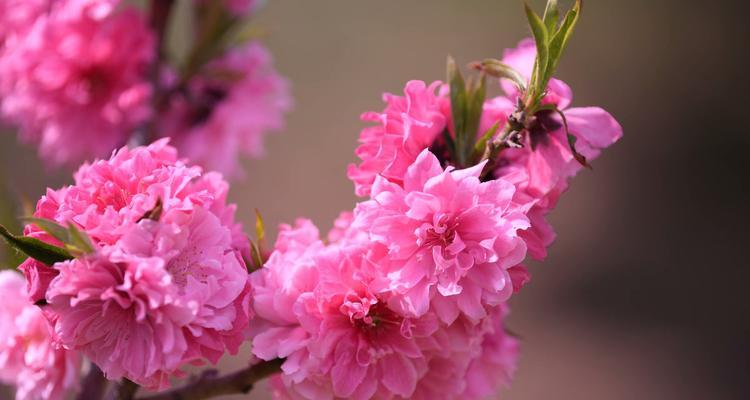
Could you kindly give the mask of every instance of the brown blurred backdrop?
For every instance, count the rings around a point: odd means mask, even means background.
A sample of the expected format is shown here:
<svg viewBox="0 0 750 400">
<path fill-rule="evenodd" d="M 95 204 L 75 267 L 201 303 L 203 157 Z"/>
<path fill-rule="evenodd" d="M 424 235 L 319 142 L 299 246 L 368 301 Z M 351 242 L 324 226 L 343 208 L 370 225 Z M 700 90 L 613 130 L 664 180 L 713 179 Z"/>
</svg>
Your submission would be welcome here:
<svg viewBox="0 0 750 400">
<path fill-rule="evenodd" d="M 600 105 L 616 116 L 625 128 L 625 137 L 578 177 L 552 218 L 559 236 L 545 264 L 533 266 L 533 281 L 512 303 L 511 328 L 523 336 L 523 354 L 515 383 L 501 398 L 516 400 L 539 399 L 750 399 L 750 301 L 746 287 L 750 277 L 747 259 L 739 253 L 750 245 L 747 214 L 750 197 L 748 186 L 747 69 L 748 10 L 740 1 L 590 0 L 558 74 L 575 89 L 574 105 Z M 308 215 L 326 231 L 339 211 L 354 207 L 353 185 L 345 178 L 345 166 L 353 161 L 361 111 L 382 109 L 381 91 L 399 92 L 408 79 L 443 79 L 445 58 L 449 53 L 461 62 L 495 56 L 528 34 L 519 0 L 271 0 L 256 22 L 269 32 L 266 41 L 276 58 L 277 67 L 292 80 L 296 105 L 285 132 L 267 138 L 267 158 L 246 162 L 248 178 L 233 185 L 232 199 L 241 204 L 239 218 L 250 225 L 257 206 L 271 225 Z M 34 150 L 18 144 L 13 134 L 0 134 L 0 218 L 7 226 L 18 211 L 18 199 L 40 197 L 46 185 L 56 187 L 70 181 L 70 171 L 46 171 L 39 166 Z M 267 398 L 260 390 L 252 398 Z M 543 0 L 531 1 L 541 10 Z"/>
</svg>

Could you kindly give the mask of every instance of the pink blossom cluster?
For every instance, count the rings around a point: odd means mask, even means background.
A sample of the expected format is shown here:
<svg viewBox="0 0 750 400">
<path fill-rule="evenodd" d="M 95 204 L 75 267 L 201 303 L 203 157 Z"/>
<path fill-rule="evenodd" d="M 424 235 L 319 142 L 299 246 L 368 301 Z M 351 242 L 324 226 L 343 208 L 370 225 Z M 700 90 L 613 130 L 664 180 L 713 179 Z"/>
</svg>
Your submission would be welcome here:
<svg viewBox="0 0 750 400">
<path fill-rule="evenodd" d="M 437 307 L 418 314 L 405 311 L 400 305 L 404 296 L 384 268 L 388 251 L 387 247 L 357 235 L 341 236 L 340 240 L 324 245 L 316 228 L 309 220 L 298 220 L 295 226 L 282 226 L 274 251 L 263 269 L 251 274 L 256 315 L 253 325 L 253 353 L 264 361 L 283 357 L 282 373 L 273 380 L 275 398 L 301 399 L 351 398 L 356 399 L 383 398 L 479 398 L 498 386 L 507 383 L 515 365 L 517 341 L 502 330 L 505 305 L 482 305 L 487 314 L 479 322 L 464 314 L 454 316 L 448 323 Z M 469 387 L 469 382 L 479 382 L 485 386 Z M 483 371 L 483 367 L 492 365 L 493 371 Z M 339 229 L 346 223 L 339 220 Z"/>
<path fill-rule="evenodd" d="M 484 160 L 465 168 L 456 168 L 446 147 L 446 135 L 454 135 L 448 89 L 439 82 L 428 85 L 414 80 L 406 85 L 403 96 L 385 95 L 386 109 L 381 113 L 364 113 L 363 119 L 377 124 L 363 130 L 357 154 L 363 162 L 349 168 L 349 177 L 354 181 L 357 194 L 366 198 L 350 213 L 341 215 L 324 244 L 314 226 L 306 219 L 282 228 L 275 250 L 262 270 L 252 274 L 254 307 L 257 316 L 253 329 L 253 353 L 263 360 L 283 358 L 282 375 L 273 381 L 276 398 L 303 399 L 355 398 L 480 398 L 490 395 L 511 378 L 518 355 L 518 342 L 503 329 L 508 299 L 530 279 L 523 262 L 527 256 L 543 258 L 555 235 L 545 218 L 581 167 L 570 146 L 559 115 L 542 111 L 533 118 L 521 147 L 502 150 L 497 160 Z M 622 135 L 621 128 L 609 114 L 598 108 L 569 109 L 571 94 L 569 87 L 559 80 L 551 80 L 543 102 L 562 109 L 581 153 L 590 160 Z M 519 91 L 503 82 L 505 95 L 485 101 L 478 136 L 497 122 L 503 127 L 517 107 Z M 534 42 L 522 41 L 518 48 L 506 51 L 504 62 L 529 77 L 535 56 Z"/>
<path fill-rule="evenodd" d="M 39 399 L 62 400 L 68 391 L 77 388 L 81 361 L 81 357 L 75 352 L 60 348 L 54 344 L 52 328 L 40 309 L 28 300 L 24 279 L 14 271 L 0 271 L 0 295 L 4 301 L 0 311 L 0 382 L 13 385 L 17 387 L 16 400 L 35 400 Z"/>
<path fill-rule="evenodd" d="M 75 175 L 75 184 L 56 190 L 50 190 L 39 200 L 34 216 L 62 224 L 73 224 L 90 238 L 95 249 L 92 253 L 49 266 L 29 258 L 21 267 L 27 279 L 31 300 L 42 306 L 53 327 L 55 341 L 63 348 L 81 353 L 101 368 L 109 379 L 127 378 L 149 388 L 163 388 L 169 385 L 168 378 L 187 363 L 216 362 L 225 352 L 236 353 L 244 340 L 251 315 L 249 278 L 242 254 L 247 245 L 240 226 L 234 222 L 235 206 L 226 203 L 228 185 L 218 173 L 207 173 L 178 159 L 176 150 L 163 139 L 147 147 L 123 148 L 113 153 L 112 158 L 83 165 Z M 31 224 L 26 227 L 26 235 L 54 244 L 60 243 L 38 225 Z"/>
<path fill-rule="evenodd" d="M 265 134 L 283 129 L 285 113 L 291 109 L 292 102 L 288 82 L 273 69 L 271 53 L 257 41 L 252 41 L 229 52 L 205 67 L 204 74 L 191 80 L 183 95 L 173 96 L 165 113 L 159 117 L 160 135 L 173 138 L 173 142 L 181 154 L 206 167 L 233 176 L 240 175 L 242 170 L 238 161 L 240 153 L 259 158 L 263 153 L 263 139 Z M 176 84 L 172 73 L 166 73 L 166 86 L 172 86 Z"/>
<path fill-rule="evenodd" d="M 355 183 L 357 195 L 372 196 L 372 187 L 378 176 L 405 189 L 403 181 L 407 167 L 415 162 L 421 151 L 430 149 L 443 159 L 443 152 L 438 150 L 442 140 L 441 133 L 450 128 L 451 112 L 447 88 L 438 82 L 428 86 L 418 80 L 406 84 L 403 96 L 385 95 L 386 107 L 382 113 L 364 113 L 361 119 L 379 123 L 363 130 L 360 136 L 361 143 L 355 152 L 362 161 L 349 167 L 349 177 Z M 525 209 L 531 226 L 519 232 L 526 243 L 530 255 L 537 259 L 543 259 L 554 238 L 554 232 L 544 217 L 556 206 L 561 194 L 567 189 L 569 180 L 581 170 L 582 166 L 576 161 L 568 143 L 560 116 L 551 111 L 537 116 L 538 129 L 533 129 L 522 148 L 503 150 L 491 178 L 510 182 L 516 188 L 512 198 L 514 204 Z M 560 80 L 552 79 L 548 86 L 544 103 L 555 105 L 565 113 L 570 133 L 575 136 L 578 151 L 589 160 L 596 158 L 602 150 L 622 137 L 622 128 L 611 115 L 599 107 L 569 108 L 572 98 L 572 92 L 569 86 Z M 486 100 L 478 133 L 482 134 L 496 122 L 503 126 L 514 109 L 520 94 L 518 89 L 508 81 L 501 80 L 504 95 Z M 515 69 L 528 79 L 533 68 L 536 50 L 533 40 L 525 38 L 516 48 L 506 50 L 502 61 Z"/>
<path fill-rule="evenodd" d="M 173 67 L 152 68 L 154 36 L 141 13 L 114 0 L 0 1 L 0 90 L 4 115 L 23 126 L 23 134 L 56 164 L 95 155 L 122 144 L 151 117 L 160 138 L 148 146 L 124 147 L 80 167 L 71 185 L 45 192 L 23 234 L 58 249 L 51 266 L 31 257 L 19 267 L 23 274 L 0 272 L 0 297 L 10 299 L 0 311 L 0 381 L 18 385 L 18 399 L 61 399 L 74 388 L 85 358 L 112 380 L 127 379 L 154 391 L 169 387 L 170 378 L 184 376 L 184 366 L 217 362 L 225 353 L 236 354 L 243 343 L 251 339 L 253 356 L 264 361 L 282 360 L 280 373 L 271 379 L 274 396 L 280 399 L 481 399 L 510 383 L 519 355 L 519 342 L 505 329 L 509 299 L 531 279 L 523 261 L 544 258 L 555 234 L 546 218 L 581 167 L 579 153 L 591 161 L 622 136 L 622 128 L 601 108 L 569 108 L 573 93 L 564 82 L 552 79 L 536 112 L 526 122 L 516 144 L 460 165 L 455 157 L 457 137 L 449 88 L 441 83 L 407 82 L 403 96 L 386 94 L 384 112 L 363 114 L 362 119 L 375 124 L 362 130 L 356 155 L 362 160 L 347 171 L 361 200 L 351 212 L 341 213 L 325 240 L 311 220 L 299 219 L 293 226 L 282 225 L 272 251 L 248 240 L 235 218 L 236 205 L 227 203 L 229 185 L 219 172 L 207 172 L 177 155 L 229 174 L 239 174 L 238 154 L 260 155 L 264 133 L 280 129 L 291 104 L 287 82 L 273 70 L 270 53 L 256 41 L 232 48 L 188 74 Z M 495 125 L 510 127 L 526 94 L 502 79 L 504 95 L 485 100 L 475 139 Z M 503 62 L 529 78 L 536 58 L 534 42 L 527 40 L 505 52 Z M 232 19 L 253 12 L 260 1 L 226 1 Z M 575 139 L 573 148 L 566 127 Z"/>
<path fill-rule="evenodd" d="M 211 58 L 190 65 L 194 71 L 188 74 L 162 56 L 163 33 L 154 27 L 145 11 L 120 0 L 0 0 L 0 107 L 5 120 L 18 127 L 20 139 L 38 147 L 41 158 L 49 165 L 74 164 L 97 157 L 106 157 L 111 150 L 133 142 L 142 143 L 161 137 L 172 137 L 175 146 L 202 166 L 228 174 L 241 175 L 237 156 L 244 154 L 257 157 L 263 154 L 263 135 L 284 127 L 284 115 L 291 107 L 288 83 L 274 70 L 270 53 L 257 41 L 224 48 L 218 42 L 195 43 L 196 60 L 208 50 L 199 46 L 211 46 Z M 249 18 L 265 2 L 257 0 L 227 0 L 222 6 L 233 19 Z M 158 70 L 167 70 L 165 82 L 161 82 Z"/>
<path fill-rule="evenodd" d="M 19 126 L 22 140 L 38 145 L 43 160 L 53 165 L 79 161 L 94 156 L 103 155 L 126 142 L 131 131 L 148 118 L 150 89 L 145 77 L 148 66 L 153 57 L 153 38 L 141 13 L 131 8 L 117 9 L 118 1 L 112 0 L 8 1 L 0 1 L 0 8 L 7 8 L 7 16 L 15 22 L 5 26 L 6 39 L 0 48 L 0 96 L 4 118 Z"/>
</svg>

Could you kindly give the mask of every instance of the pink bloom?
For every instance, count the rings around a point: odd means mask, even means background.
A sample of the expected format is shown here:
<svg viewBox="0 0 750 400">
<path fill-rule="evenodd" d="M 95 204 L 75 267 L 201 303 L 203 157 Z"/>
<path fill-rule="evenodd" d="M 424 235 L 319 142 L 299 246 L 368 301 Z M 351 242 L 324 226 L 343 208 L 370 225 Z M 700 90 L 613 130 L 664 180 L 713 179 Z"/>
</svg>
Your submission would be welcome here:
<svg viewBox="0 0 750 400">
<path fill-rule="evenodd" d="M 519 354 L 519 341 L 506 332 L 503 322 L 509 312 L 506 304 L 494 308 L 487 320 L 483 321 L 485 333 L 482 338 L 481 349 L 481 354 L 472 360 L 466 375 L 466 388 L 461 398 L 466 399 L 482 399 L 496 394 L 499 388 L 508 386 L 515 371 Z"/>
<path fill-rule="evenodd" d="M 318 254 L 314 259 L 319 273 L 319 281 L 314 290 L 300 295 L 293 308 L 302 331 L 308 335 L 304 348 L 297 351 L 305 355 L 298 363 L 301 372 L 281 375 L 285 385 L 298 395 L 309 398 L 326 398 L 325 393 L 331 393 L 336 397 L 358 399 L 400 397 L 409 398 L 415 390 L 418 378 L 426 372 L 426 359 L 420 341 L 430 337 L 438 327 L 437 318 L 431 314 L 417 319 L 404 317 L 388 307 L 388 293 L 366 259 L 366 248 L 357 246 L 341 247 L 333 246 Z"/>
<path fill-rule="evenodd" d="M 242 232 L 233 219 L 235 206 L 226 204 L 228 186 L 219 174 L 203 173 L 201 167 L 191 166 L 178 158 L 176 150 L 164 138 L 148 146 L 131 149 L 123 148 L 113 153 L 109 160 L 96 160 L 90 164 L 84 164 L 74 176 L 75 184 L 56 190 L 48 189 L 46 195 L 39 200 L 34 216 L 53 220 L 63 224 L 74 222 L 97 243 L 110 245 L 115 243 L 131 230 L 142 217 L 160 202 L 165 214 L 172 210 L 189 211 L 200 207 L 210 211 L 219 218 L 223 225 L 232 230 L 235 236 L 232 241 L 240 242 Z M 25 234 L 43 238 L 48 236 L 32 225 L 26 227 Z"/>
<path fill-rule="evenodd" d="M 502 152 L 495 175 L 511 181 L 518 189 L 514 200 L 520 203 L 534 204 L 528 214 L 532 228 L 521 233 L 527 243 L 530 253 L 534 258 L 543 259 L 546 255 L 546 251 L 556 235 L 544 216 L 555 207 L 560 195 L 568 188 L 568 182 L 581 168 L 570 150 L 560 117 L 552 112 L 537 113 L 537 124 L 531 128 L 528 141 L 522 149 L 509 149 Z M 572 99 L 572 90 L 563 82 L 552 78 L 548 87 L 548 93 L 542 103 L 555 105 L 565 113 L 571 135 L 577 138 L 576 149 L 589 160 L 596 158 L 602 149 L 616 142 L 622 135 L 622 128 L 610 114 L 598 107 L 576 108 L 567 109 Z M 525 39 L 516 49 L 506 50 L 503 61 L 528 78 L 532 71 L 536 50 L 533 40 Z M 506 106 L 509 114 L 518 94 L 517 87 L 503 80 L 503 89 L 507 92 L 508 100 L 495 100 L 499 110 Z"/>
<path fill-rule="evenodd" d="M 309 354 L 304 350 L 310 335 L 301 327 L 294 309 L 295 303 L 301 294 L 313 291 L 319 280 L 319 272 L 313 259 L 325 247 L 320 240 L 317 228 L 309 220 L 299 219 L 293 227 L 286 225 L 280 226 L 279 235 L 273 251 L 263 269 L 250 274 L 253 290 L 253 303 L 256 317 L 253 323 L 253 353 L 260 358 L 268 360 L 279 357 L 285 357 L 286 361 L 282 368 L 286 375 L 304 374 L 299 368 Z"/>
<path fill-rule="evenodd" d="M 51 284 L 47 294 L 50 307 L 56 315 L 55 331 L 65 348 L 80 350 L 103 370 L 108 378 L 114 380 L 125 377 L 139 384 L 154 388 L 162 388 L 168 386 L 167 375 L 182 366 L 188 345 L 183 328 L 197 316 L 199 304 L 181 303 L 178 288 L 161 258 L 142 258 L 131 256 L 115 250 L 108 250 L 99 255 L 56 264 L 61 273 Z"/>
<path fill-rule="evenodd" d="M 145 80 L 145 72 L 153 54 L 153 39 L 141 14 L 133 8 L 114 12 L 116 1 L 87 0 L 62 0 L 51 5 L 49 12 L 39 17 L 24 38 L 5 50 L 0 60 L 0 94 L 2 98 L 2 111 L 7 118 L 20 126 L 22 139 L 37 144 L 42 158 L 51 164 L 78 162 L 88 157 L 105 155 L 112 149 L 125 143 L 129 135 L 148 114 L 149 87 Z"/>
<path fill-rule="evenodd" d="M 177 210 L 166 212 L 159 221 L 143 220 L 120 240 L 117 246 L 130 255 L 162 259 L 180 301 L 196 312 L 193 318 L 186 326 L 185 334 L 189 346 L 184 358 L 206 358 L 215 364 L 226 350 L 235 355 L 245 338 L 245 331 L 250 317 L 249 306 L 250 289 L 247 270 L 239 252 L 232 246 L 232 231 L 221 223 L 217 216 L 202 208 L 196 208 L 188 212 Z"/>
<path fill-rule="evenodd" d="M 59 340 L 68 348 L 81 350 L 114 379 L 122 376 L 151 387 L 162 387 L 167 384 L 167 377 L 185 363 L 206 359 L 215 363 L 225 352 L 236 353 L 244 339 L 251 314 L 249 278 L 241 255 L 247 242 L 234 218 L 235 205 L 226 205 L 228 185 L 217 173 L 206 173 L 177 159 L 177 153 L 164 139 L 149 146 L 116 151 L 109 160 L 99 160 L 81 167 L 75 177 L 75 184 L 57 191 L 51 190 L 39 201 L 35 216 L 53 220 L 63 224 L 74 223 L 91 238 L 98 252 L 89 258 L 48 266 L 29 260 L 22 266 L 34 302 L 45 298 L 51 305 L 44 308 L 55 325 Z M 25 234 L 50 242 L 56 241 L 34 225 L 28 225 Z M 161 211 L 143 218 L 158 205 Z M 97 336 L 87 330 L 96 326 Z M 146 342 L 132 341 L 137 336 Z"/>
<path fill-rule="evenodd" d="M 365 243 L 370 240 L 366 231 L 352 226 L 354 219 L 354 213 L 349 211 L 345 211 L 340 213 L 334 222 L 334 226 L 329 232 L 327 236 L 329 243 L 342 245 L 343 244 L 360 244 Z"/>
<path fill-rule="evenodd" d="M 517 233 L 528 226 L 528 220 L 511 202 L 515 190 L 512 184 L 501 179 L 480 183 L 479 176 L 485 163 L 463 170 L 442 169 L 436 157 L 426 149 L 407 170 L 402 187 L 378 177 L 372 189 L 372 199 L 357 206 L 355 226 L 369 231 L 371 239 L 388 248 L 383 260 L 377 261 L 386 274 L 394 291 L 400 294 L 393 299 L 398 308 L 408 315 L 421 316 L 432 306 L 444 322 L 451 323 L 462 313 L 475 320 L 485 317 L 484 305 L 495 305 L 506 300 L 514 290 L 508 269 L 523 260 L 527 249 Z"/>
<path fill-rule="evenodd" d="M 3 334 L 0 338 L 0 381 L 17 386 L 16 400 L 35 400 L 39 399 L 58 400 L 65 398 L 66 392 L 76 388 L 80 367 L 80 358 L 76 353 L 58 348 L 53 344 L 53 336 L 48 322 L 40 309 L 27 301 L 27 295 L 22 277 L 11 271 L 0 271 L 0 295 L 4 300 L 3 307 L 0 307 L 0 330 Z"/>
<path fill-rule="evenodd" d="M 44 13 L 49 6 L 50 0 L 2 0 L 0 3 L 0 53 L 1 55 L 3 46 L 12 46 L 16 40 L 21 39 L 32 26 L 37 18 Z"/>
<path fill-rule="evenodd" d="M 428 86 L 423 81 L 411 81 L 406 84 L 403 97 L 391 94 L 384 94 L 383 99 L 387 105 L 382 113 L 369 112 L 362 115 L 362 120 L 377 123 L 377 125 L 363 129 L 360 135 L 360 145 L 355 152 L 362 161 L 358 166 L 350 164 L 347 176 L 355 183 L 357 196 L 367 196 L 370 192 L 373 183 L 378 175 L 396 184 L 401 184 L 407 169 L 422 151 L 430 146 L 446 127 L 446 117 L 440 109 L 446 101 L 435 93 L 441 82 L 435 82 Z"/>
<path fill-rule="evenodd" d="M 222 58 L 209 64 L 203 74 L 193 79 L 188 86 L 189 97 L 176 96 L 160 122 L 162 135 L 174 138 L 174 142 L 184 156 L 203 166 L 231 175 L 238 175 L 241 171 L 237 157 L 241 153 L 257 158 L 264 153 L 263 139 L 266 133 L 281 130 L 284 126 L 284 116 L 291 108 L 292 102 L 287 81 L 274 70 L 270 53 L 259 42 L 252 42 L 243 47 L 232 50 Z"/>
</svg>

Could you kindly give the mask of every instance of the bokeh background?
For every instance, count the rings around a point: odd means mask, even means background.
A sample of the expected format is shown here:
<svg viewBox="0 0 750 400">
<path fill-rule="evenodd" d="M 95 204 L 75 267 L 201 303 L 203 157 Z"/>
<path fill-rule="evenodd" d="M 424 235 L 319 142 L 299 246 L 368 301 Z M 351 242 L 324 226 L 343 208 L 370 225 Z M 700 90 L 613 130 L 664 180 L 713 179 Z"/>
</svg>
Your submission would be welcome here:
<svg viewBox="0 0 750 400">
<path fill-rule="evenodd" d="M 511 329 L 523 337 L 523 354 L 514 385 L 499 396 L 505 399 L 750 399 L 750 281 L 748 217 L 750 202 L 748 108 L 748 11 L 741 1 L 629 0 L 586 0 L 583 17 L 557 75 L 574 87 L 574 105 L 600 105 L 615 115 L 625 128 L 625 137 L 594 163 L 594 170 L 581 173 L 551 218 L 559 235 L 546 263 L 533 265 L 533 282 L 512 301 Z M 520 0 L 271 0 L 258 19 L 281 72 L 291 78 L 296 104 L 286 131 L 268 138 L 266 158 L 247 162 L 248 177 L 233 184 L 232 200 L 241 204 L 239 217 L 250 226 L 256 206 L 271 226 L 301 216 L 311 217 L 325 231 L 340 211 L 352 208 L 356 198 L 344 170 L 353 160 L 362 111 L 382 109 L 381 92 L 399 92 L 408 79 L 442 80 L 446 55 L 450 54 L 463 63 L 494 56 L 528 35 Z M 10 133 L 0 135 L 0 222 L 18 229 L 14 217 L 21 213 L 22 199 L 38 199 L 47 185 L 55 187 L 70 182 L 70 170 L 44 170 L 32 148 L 20 145 Z M 13 255 L 5 253 L 2 263 L 13 264 Z M 252 398 L 268 398 L 261 389 Z M 533 4 L 541 10 L 544 1 L 534 0 Z M 226 368 L 243 361 L 227 360 Z M 179 46 L 180 36 L 171 38 Z"/>
</svg>

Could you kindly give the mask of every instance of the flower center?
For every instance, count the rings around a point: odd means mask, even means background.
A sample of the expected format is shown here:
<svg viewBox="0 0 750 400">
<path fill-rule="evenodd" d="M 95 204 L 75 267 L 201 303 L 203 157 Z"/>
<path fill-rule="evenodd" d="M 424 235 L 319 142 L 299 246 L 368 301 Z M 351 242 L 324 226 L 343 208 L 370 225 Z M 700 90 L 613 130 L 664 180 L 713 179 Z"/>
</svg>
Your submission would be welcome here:
<svg viewBox="0 0 750 400">
<path fill-rule="evenodd" d="M 386 305 L 375 297 L 369 294 L 362 296 L 355 294 L 349 294 L 346 298 L 339 310 L 348 317 L 351 324 L 361 330 L 368 331 L 372 331 L 382 326 L 391 324 L 398 326 L 401 324 L 401 318 L 395 313 L 386 307 Z"/>
<path fill-rule="evenodd" d="M 433 223 L 424 223 L 421 227 L 417 229 L 417 244 L 420 246 L 432 247 L 437 246 L 442 247 L 446 247 L 453 243 L 456 233 L 456 226 L 450 219 L 448 215 L 442 214 L 443 215 L 436 216 Z"/>
</svg>

